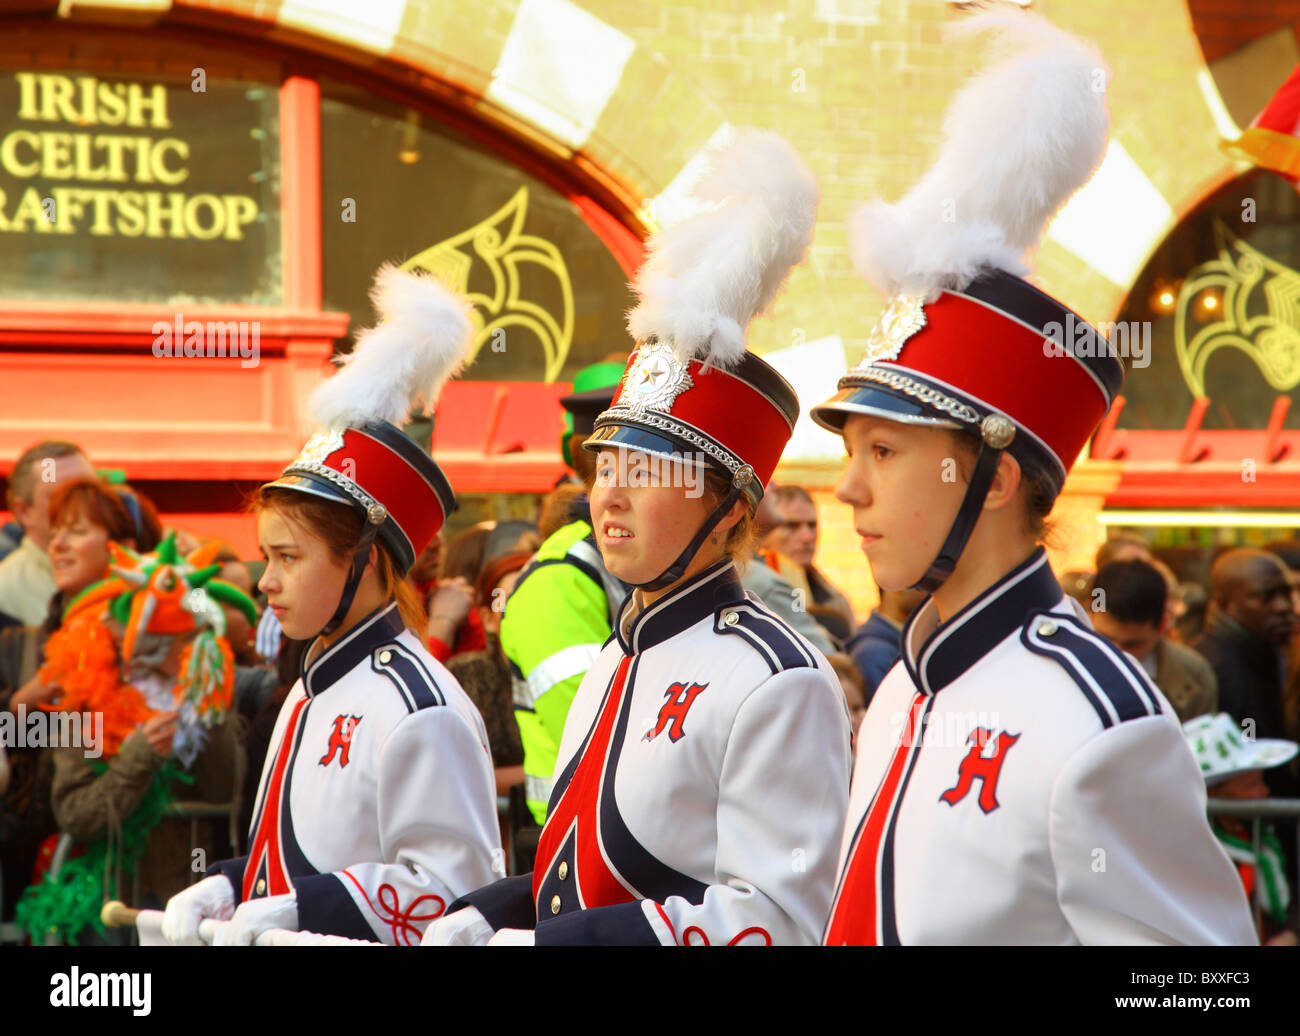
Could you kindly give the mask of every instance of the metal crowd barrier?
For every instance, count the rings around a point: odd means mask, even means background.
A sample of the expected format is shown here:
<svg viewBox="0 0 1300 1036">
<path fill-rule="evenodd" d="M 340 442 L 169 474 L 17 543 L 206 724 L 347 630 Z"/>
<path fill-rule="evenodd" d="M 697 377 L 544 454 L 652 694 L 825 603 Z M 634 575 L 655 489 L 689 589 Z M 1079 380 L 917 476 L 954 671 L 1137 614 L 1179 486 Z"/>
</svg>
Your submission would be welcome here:
<svg viewBox="0 0 1300 1036">
<path fill-rule="evenodd" d="M 1297 838 L 1290 843 L 1293 856 L 1292 862 L 1296 869 L 1291 890 L 1292 897 L 1300 895 L 1300 817 L 1300 799 L 1287 799 L 1269 798 L 1253 800 L 1217 799 L 1212 797 L 1207 801 L 1207 812 L 1209 816 L 1230 816 L 1251 820 L 1252 853 L 1258 861 L 1260 855 L 1263 821 L 1273 819 L 1290 821 L 1297 827 Z M 1257 932 L 1261 930 L 1263 911 L 1263 883 L 1258 877 L 1254 884 L 1253 905 Z M 1288 844 L 1284 841 L 1284 850 Z"/>
</svg>

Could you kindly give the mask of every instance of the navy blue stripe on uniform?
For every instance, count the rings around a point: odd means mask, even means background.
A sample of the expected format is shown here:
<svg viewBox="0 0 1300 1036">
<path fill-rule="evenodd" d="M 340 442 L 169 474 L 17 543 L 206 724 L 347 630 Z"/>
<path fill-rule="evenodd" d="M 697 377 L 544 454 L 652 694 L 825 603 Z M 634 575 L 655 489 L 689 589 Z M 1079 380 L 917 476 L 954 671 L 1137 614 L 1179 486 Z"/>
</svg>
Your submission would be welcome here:
<svg viewBox="0 0 1300 1036">
<path fill-rule="evenodd" d="M 1021 632 L 1022 643 L 1035 654 L 1052 659 L 1063 667 L 1097 714 L 1104 729 L 1117 723 L 1162 713 L 1159 703 L 1135 668 L 1106 641 L 1071 617 L 1062 614 L 1043 612 L 1034 614 Z M 1055 624 L 1056 630 L 1049 637 L 1038 631 L 1045 619 Z"/>
<path fill-rule="evenodd" d="M 579 747 L 569 760 L 565 767 L 553 782 L 553 788 L 548 805 L 547 816 L 553 811 L 570 782 L 588 746 L 611 693 L 618 670 L 616 666 L 607 683 L 606 688 L 588 731 Z M 625 692 L 630 698 L 630 690 L 625 685 Z M 517 711 L 522 707 L 516 706 Z"/>
<path fill-rule="evenodd" d="M 773 674 L 792 669 L 818 667 L 815 658 L 796 633 L 780 619 L 747 604 L 726 607 L 718 612 L 714 624 L 715 632 L 738 635 L 752 646 L 767 662 Z M 724 617 L 731 612 L 738 614 L 738 622 L 728 625 Z"/>
<path fill-rule="evenodd" d="M 627 687 L 611 739 L 611 751 L 603 775 L 598 834 L 600 843 L 608 861 L 621 877 L 634 887 L 640 896 L 662 903 L 672 896 L 678 896 L 695 905 L 703 903 L 707 885 L 692 877 L 678 871 L 654 856 L 636 840 L 619 811 L 616 797 L 615 778 L 626 738 L 640 661 L 639 657 L 632 664 L 627 676 Z"/>
<path fill-rule="evenodd" d="M 298 726 L 292 729 L 287 727 L 280 741 L 275 744 L 274 751 L 268 750 L 268 757 L 271 761 L 272 770 L 274 767 L 274 760 L 283 744 L 287 738 L 290 744 L 298 737 L 306 722 L 306 714 L 310 706 L 310 700 L 298 715 Z M 265 796 L 260 796 L 252 818 L 248 834 L 250 840 L 254 837 L 260 824 L 265 804 Z M 292 710 L 287 702 L 281 710 Z M 268 775 L 268 790 L 270 784 Z"/>
<path fill-rule="evenodd" d="M 284 865 L 292 880 L 304 875 L 318 874 L 317 870 L 307 859 L 296 839 L 290 805 L 292 780 L 295 770 L 297 757 L 304 743 L 308 716 L 313 703 L 309 701 L 304 707 L 301 714 L 300 734 L 293 748 L 285 770 L 280 807 L 281 846 Z"/>
<path fill-rule="evenodd" d="M 1060 626 L 1057 637 L 1064 635 L 1064 643 L 1080 657 L 1088 671 L 1107 693 L 1116 709 L 1121 721 L 1161 713 L 1160 705 L 1147 689 L 1145 680 L 1123 654 L 1102 636 L 1067 617 L 1066 623 Z M 1105 680 L 1098 677 L 1099 671 L 1108 674 Z"/>
<path fill-rule="evenodd" d="M 446 705 L 446 699 L 437 682 L 436 678 L 419 654 L 410 650 L 400 643 L 395 643 L 389 646 L 402 657 L 408 660 L 419 670 L 436 700 L 437 705 Z"/>
<path fill-rule="evenodd" d="M 640 661 L 637 657 L 629 668 L 602 775 L 598 817 L 585 819 L 595 821 L 597 839 L 611 870 L 640 897 L 663 902 L 674 895 L 697 905 L 702 904 L 708 885 L 678 871 L 651 854 L 631 833 L 618 808 L 615 785 L 618 766 L 625 743 Z M 574 835 L 570 832 L 539 886 L 538 903 L 550 903 L 557 894 L 566 908 L 575 903 L 569 891 L 576 891 L 573 881 L 560 882 L 555 871 L 561 861 L 567 861 L 571 868 L 576 866 Z M 611 679 L 591 727 L 579 749 L 555 780 L 548 807 L 548 817 L 555 811 L 589 745 L 592 736 L 608 703 L 617 671 Z"/>
<path fill-rule="evenodd" d="M 298 896 L 298 920 L 300 930 L 334 935 L 374 942 L 378 937 L 348 890 L 352 883 L 332 872 L 305 877 L 294 882 Z"/>
<path fill-rule="evenodd" d="M 376 649 L 372 655 L 371 664 L 372 669 L 388 678 L 400 695 L 410 713 L 425 708 L 444 705 L 445 700 L 432 677 L 425 668 L 417 663 L 410 653 L 400 645 L 392 643 Z M 382 661 L 387 654 L 388 662 Z"/>
<path fill-rule="evenodd" d="M 909 782 L 924 743 L 926 729 L 934 702 L 933 696 L 928 696 L 921 713 L 918 717 L 909 759 L 894 799 L 893 811 L 886 830 L 881 853 L 881 881 L 878 907 L 881 919 L 882 946 L 900 946 L 895 906 L 893 865 L 895 829 L 905 798 Z"/>
<path fill-rule="evenodd" d="M 1153 714 L 1161 714 L 1163 710 L 1155 693 L 1153 683 L 1150 678 L 1130 656 L 1103 636 L 1092 631 L 1087 631 L 1095 638 L 1099 647 L 1110 655 L 1130 672 L 1150 705 Z M 1081 625 L 1080 629 L 1087 629 Z"/>
</svg>

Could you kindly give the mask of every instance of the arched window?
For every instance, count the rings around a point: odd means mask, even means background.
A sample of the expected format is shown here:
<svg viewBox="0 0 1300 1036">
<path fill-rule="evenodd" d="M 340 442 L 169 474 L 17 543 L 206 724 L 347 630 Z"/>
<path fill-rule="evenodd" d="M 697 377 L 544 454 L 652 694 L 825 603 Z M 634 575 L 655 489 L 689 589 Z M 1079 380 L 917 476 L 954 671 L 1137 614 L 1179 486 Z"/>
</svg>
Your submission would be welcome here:
<svg viewBox="0 0 1300 1036">
<path fill-rule="evenodd" d="M 1118 321 L 1129 329 L 1149 327 L 1149 365 L 1139 366 L 1130 360 L 1123 390 L 1125 406 L 1117 424 L 1120 429 L 1161 430 L 1182 429 L 1198 396 L 1210 400 L 1199 426 L 1206 431 L 1265 430 L 1280 397 L 1292 401 L 1281 427 L 1300 430 L 1300 358 L 1300 195 L 1290 183 L 1270 172 L 1256 169 L 1223 185 L 1182 221 L 1153 256 L 1132 289 Z"/>
</svg>

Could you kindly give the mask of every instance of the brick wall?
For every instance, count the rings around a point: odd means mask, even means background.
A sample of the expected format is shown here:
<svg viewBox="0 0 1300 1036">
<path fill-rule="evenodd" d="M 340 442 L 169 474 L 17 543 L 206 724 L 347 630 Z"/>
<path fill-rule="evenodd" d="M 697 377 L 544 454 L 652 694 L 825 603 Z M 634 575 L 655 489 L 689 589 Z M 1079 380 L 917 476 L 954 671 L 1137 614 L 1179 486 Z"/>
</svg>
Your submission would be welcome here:
<svg viewBox="0 0 1300 1036">
<path fill-rule="evenodd" d="M 793 275 L 789 289 L 770 316 L 754 323 L 750 343 L 760 352 L 838 334 L 849 362 L 857 358 L 882 304 L 853 274 L 846 252 L 845 220 L 855 204 L 872 196 L 895 200 L 922 174 L 935 155 L 944 108 L 964 78 L 981 62 L 980 43 L 946 39 L 945 26 L 964 18 L 951 4 L 935 0 L 575 0 L 578 6 L 636 44 L 588 137 L 566 144 L 487 97 L 509 36 L 528 0 L 406 0 L 405 4 L 312 5 L 304 0 L 175 0 L 157 16 L 161 21 L 214 26 L 339 55 L 373 69 L 387 69 L 519 134 L 556 159 L 583 167 L 632 212 L 663 189 L 723 123 L 776 129 L 801 151 L 821 181 L 823 198 L 810 264 Z M 1124 246 L 1136 272 L 1178 219 L 1235 170 L 1217 150 L 1218 131 L 1197 77 L 1206 67 L 1194 23 L 1212 57 L 1267 27 L 1294 22 L 1300 0 L 1189 0 L 1155 0 L 1036 0 L 1033 9 L 1067 30 L 1097 41 L 1111 69 L 1112 137 L 1125 159 L 1168 208 L 1164 227 Z M 777 477 L 814 490 L 824 529 L 819 561 L 865 614 L 875 595 L 845 508 L 830 495 L 841 463 L 783 467 Z M 1062 243 L 1049 240 L 1037 258 L 1037 283 L 1092 320 L 1110 320 L 1121 310 L 1133 277 L 1102 272 Z M 1057 568 L 1076 567 L 1090 556 L 1102 531 L 1095 518 L 1115 469 L 1084 463 L 1077 466 L 1057 509 L 1064 517 Z"/>
<path fill-rule="evenodd" d="M 1258 38 L 1286 27 L 1300 39 L 1300 0 L 1188 0 L 1189 13 L 1207 63 L 1212 63 Z"/>
</svg>

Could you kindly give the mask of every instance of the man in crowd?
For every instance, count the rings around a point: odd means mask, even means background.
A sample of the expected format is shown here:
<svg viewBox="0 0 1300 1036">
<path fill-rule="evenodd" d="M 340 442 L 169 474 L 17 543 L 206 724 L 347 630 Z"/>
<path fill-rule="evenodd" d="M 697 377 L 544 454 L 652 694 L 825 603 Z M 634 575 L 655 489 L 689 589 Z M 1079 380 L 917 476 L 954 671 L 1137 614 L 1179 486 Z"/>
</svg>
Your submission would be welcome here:
<svg viewBox="0 0 1300 1036">
<path fill-rule="evenodd" d="M 1136 659 L 1172 704 L 1181 722 L 1218 710 L 1218 692 L 1215 674 L 1208 662 L 1195 651 L 1168 638 L 1170 620 L 1166 605 L 1168 588 L 1166 578 L 1153 566 L 1144 560 L 1110 561 L 1097 572 L 1089 598 L 1093 627 Z"/>
<path fill-rule="evenodd" d="M 769 566 L 762 556 L 756 555 L 742 573 L 742 585 L 745 590 L 754 593 L 770 609 L 806 638 L 825 655 L 829 656 L 838 651 L 829 633 L 808 611 L 809 595 L 805 589 L 796 587 L 773 567 Z M 772 504 L 773 493 L 769 490 L 758 504 L 754 519 L 755 530 L 760 542 L 764 542 L 780 519 L 779 513 Z"/>
<path fill-rule="evenodd" d="M 845 640 L 856 622 L 849 600 L 814 565 L 818 536 L 818 520 L 814 502 L 807 490 L 795 485 L 772 486 L 769 492 L 775 520 L 762 542 L 764 550 L 776 552 L 794 562 L 796 570 L 793 576 L 782 573 L 797 589 L 805 590 L 809 605 L 814 606 L 814 618 L 825 610 L 843 617 L 843 623 L 822 620 L 840 640 Z"/>
<path fill-rule="evenodd" d="M 94 478 L 96 473 L 79 446 L 65 441 L 43 441 L 26 450 L 19 458 L 9 478 L 7 503 L 24 532 L 22 541 L 0 564 L 0 612 L 31 626 L 39 625 L 46 617 L 50 601 L 56 589 L 52 565 L 47 553 L 49 540 L 48 503 L 51 493 L 57 486 L 81 478 Z"/>
<path fill-rule="evenodd" d="M 1228 550 L 1214 562 L 1211 572 L 1211 601 L 1204 633 L 1192 644 L 1212 665 L 1218 681 L 1219 708 L 1242 722 L 1254 738 L 1286 738 L 1282 699 L 1284 652 L 1294 632 L 1294 614 L 1290 584 L 1284 564 L 1270 552 L 1248 548 Z M 1300 794 L 1300 786 L 1285 766 L 1270 770 L 1266 778 L 1274 795 L 1290 799 Z"/>
</svg>

